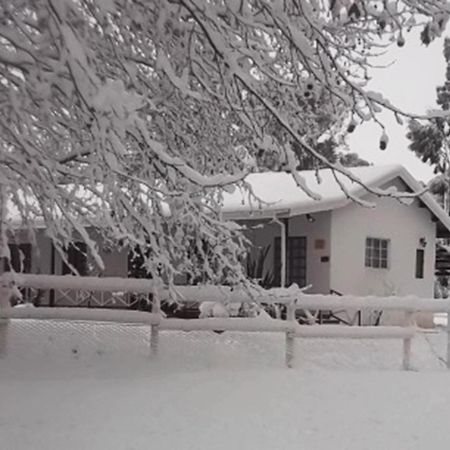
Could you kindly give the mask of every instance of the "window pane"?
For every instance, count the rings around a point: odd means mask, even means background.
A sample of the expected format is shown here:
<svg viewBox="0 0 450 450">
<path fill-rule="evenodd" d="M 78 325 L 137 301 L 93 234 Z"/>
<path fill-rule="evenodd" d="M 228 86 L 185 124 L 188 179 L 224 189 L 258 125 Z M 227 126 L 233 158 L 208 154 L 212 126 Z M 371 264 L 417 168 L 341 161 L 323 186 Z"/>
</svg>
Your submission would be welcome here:
<svg viewBox="0 0 450 450">
<path fill-rule="evenodd" d="M 5 271 L 10 271 L 12 270 L 16 272 L 31 273 L 31 244 L 25 243 L 27 244 L 8 244 L 10 252 L 10 261 L 6 260 L 5 259 L 4 268 Z"/>
<path fill-rule="evenodd" d="M 63 275 L 70 274 L 74 274 L 73 269 L 81 276 L 87 275 L 88 271 L 87 248 L 85 243 L 79 242 L 73 243 L 75 244 L 70 244 L 66 251 L 66 255 L 69 265 L 63 262 L 62 273 Z"/>
<path fill-rule="evenodd" d="M 416 252 L 416 258 L 415 277 L 418 279 L 423 279 L 424 277 L 424 250 L 422 249 L 417 249 Z"/>
<path fill-rule="evenodd" d="M 389 246 L 389 239 L 373 238 L 366 237 L 365 260 L 365 267 L 382 268 L 388 268 Z"/>
</svg>

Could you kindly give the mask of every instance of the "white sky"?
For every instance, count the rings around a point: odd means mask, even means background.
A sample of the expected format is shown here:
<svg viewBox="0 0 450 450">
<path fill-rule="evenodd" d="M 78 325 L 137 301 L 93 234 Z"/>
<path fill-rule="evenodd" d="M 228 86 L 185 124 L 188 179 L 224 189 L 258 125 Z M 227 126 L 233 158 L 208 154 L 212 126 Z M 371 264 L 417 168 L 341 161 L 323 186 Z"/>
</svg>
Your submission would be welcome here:
<svg viewBox="0 0 450 450">
<path fill-rule="evenodd" d="M 387 68 L 373 70 L 369 89 L 379 91 L 395 105 L 401 109 L 416 113 L 426 113 L 427 109 L 436 108 L 436 87 L 443 84 L 445 77 L 445 62 L 443 54 L 443 38 L 435 41 L 427 47 L 420 43 L 418 33 L 406 34 L 406 45 L 402 48 L 393 47 L 389 54 L 383 57 L 383 61 L 394 61 L 393 65 Z M 409 141 L 406 137 L 406 119 L 404 126 L 398 125 L 392 113 L 384 113 L 379 116 L 386 126 L 389 137 L 389 147 L 384 151 L 379 150 L 379 141 L 381 133 L 380 127 L 372 122 L 357 127 L 353 134 L 349 135 L 348 142 L 351 151 L 357 153 L 363 158 L 376 164 L 388 164 L 399 163 L 405 166 L 418 180 L 427 181 L 434 175 L 431 167 L 422 163 L 408 147 Z"/>
</svg>

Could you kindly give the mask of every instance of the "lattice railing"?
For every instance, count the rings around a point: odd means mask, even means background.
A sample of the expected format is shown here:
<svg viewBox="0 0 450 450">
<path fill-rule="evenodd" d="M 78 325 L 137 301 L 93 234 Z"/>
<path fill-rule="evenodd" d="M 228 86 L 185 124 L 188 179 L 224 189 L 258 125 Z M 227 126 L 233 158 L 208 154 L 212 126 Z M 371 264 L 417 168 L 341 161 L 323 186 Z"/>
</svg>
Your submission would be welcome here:
<svg viewBox="0 0 450 450">
<path fill-rule="evenodd" d="M 119 290 L 115 291 L 101 291 L 89 289 L 74 288 L 64 289 L 47 289 L 28 286 L 20 289 L 23 301 L 40 306 L 85 307 L 98 308 L 135 309 L 148 309 L 151 303 L 151 294 L 147 293 L 131 292 L 127 292 Z"/>
<path fill-rule="evenodd" d="M 119 291 L 113 292 L 103 292 L 83 290 L 66 290 L 60 289 L 58 290 L 54 290 L 54 306 L 70 306 L 79 307 L 83 306 L 101 308 L 132 308 L 136 306 L 143 297 L 144 296 Z"/>
</svg>

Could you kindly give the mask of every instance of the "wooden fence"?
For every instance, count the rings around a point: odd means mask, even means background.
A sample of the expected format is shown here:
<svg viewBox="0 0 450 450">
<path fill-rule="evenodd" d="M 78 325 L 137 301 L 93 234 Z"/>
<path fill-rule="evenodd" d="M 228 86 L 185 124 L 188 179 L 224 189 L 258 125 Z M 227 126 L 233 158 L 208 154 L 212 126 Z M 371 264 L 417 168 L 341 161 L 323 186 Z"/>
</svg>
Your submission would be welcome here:
<svg viewBox="0 0 450 450">
<path fill-rule="evenodd" d="M 97 321 L 145 324 L 149 325 L 151 330 L 150 348 L 153 355 L 158 351 L 159 334 L 161 330 L 204 331 L 276 332 L 285 334 L 285 351 L 286 365 L 291 368 L 294 364 L 295 346 L 295 339 L 302 338 L 403 339 L 403 367 L 406 371 L 411 368 L 411 344 L 417 329 L 414 322 L 414 315 L 421 312 L 450 314 L 450 300 L 422 299 L 413 296 L 405 297 L 368 297 L 321 295 L 307 295 L 297 288 L 263 290 L 256 288 L 254 292 L 223 286 L 181 286 L 176 288 L 177 300 L 181 302 L 195 302 L 212 301 L 225 304 L 234 303 L 253 303 L 285 305 L 287 317 L 283 320 L 264 317 L 248 318 L 218 318 L 186 319 L 164 318 L 160 310 L 160 302 L 169 298 L 169 291 L 149 280 L 41 275 L 16 275 L 4 274 L 0 279 L 0 321 L 6 326 L 9 319 L 68 320 Z M 50 307 L 26 308 L 8 308 L 9 297 L 17 286 L 41 289 L 80 289 L 101 292 L 116 292 L 153 293 L 152 312 L 77 308 L 54 308 Z M 383 311 L 403 311 L 405 318 L 402 326 L 348 326 L 311 324 L 307 325 L 300 325 L 297 320 L 297 312 L 304 312 L 314 321 L 315 313 L 321 310 Z M 450 368 L 450 320 L 447 322 L 447 367 Z"/>
</svg>

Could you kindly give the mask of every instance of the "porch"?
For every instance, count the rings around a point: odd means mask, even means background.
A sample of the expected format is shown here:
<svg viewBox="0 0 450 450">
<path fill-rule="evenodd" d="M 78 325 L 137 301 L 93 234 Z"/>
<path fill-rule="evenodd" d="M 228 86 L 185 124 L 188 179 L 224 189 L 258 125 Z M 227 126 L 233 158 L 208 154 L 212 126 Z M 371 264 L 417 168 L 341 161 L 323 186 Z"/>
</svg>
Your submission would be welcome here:
<svg viewBox="0 0 450 450">
<path fill-rule="evenodd" d="M 294 283 L 301 288 L 308 287 L 308 293 L 327 294 L 331 292 L 330 279 L 330 251 L 331 229 L 331 211 L 324 211 L 290 217 L 286 217 L 282 212 L 278 212 L 273 218 L 265 218 L 259 219 L 255 217 L 250 220 L 241 220 L 237 222 L 246 227 L 245 235 L 253 244 L 249 257 L 248 273 L 251 277 L 259 280 L 264 287 L 287 287 Z"/>
</svg>

